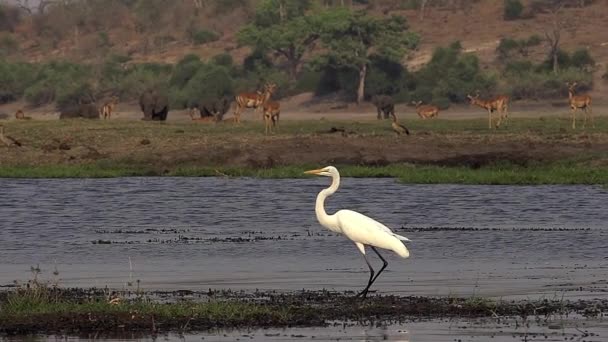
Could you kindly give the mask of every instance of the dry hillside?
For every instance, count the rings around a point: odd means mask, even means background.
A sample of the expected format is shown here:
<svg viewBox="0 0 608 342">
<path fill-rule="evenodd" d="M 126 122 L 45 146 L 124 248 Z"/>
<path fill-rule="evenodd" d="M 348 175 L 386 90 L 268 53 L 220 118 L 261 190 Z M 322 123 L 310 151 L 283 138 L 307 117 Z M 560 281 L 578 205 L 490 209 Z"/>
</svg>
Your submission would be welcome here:
<svg viewBox="0 0 608 342">
<path fill-rule="evenodd" d="M 186 54 L 193 53 L 205 59 L 223 52 L 230 53 L 236 62 L 240 62 L 251 52 L 249 48 L 239 46 L 235 37 L 240 28 L 252 18 L 256 0 L 230 1 L 241 5 L 232 9 L 226 8 L 219 10 L 213 1 L 181 1 L 172 3 L 169 10 L 150 14 L 155 22 L 142 21 L 135 10 L 127 8 L 118 0 L 103 1 L 90 1 L 90 8 L 71 9 L 69 13 L 59 5 L 48 7 L 43 14 L 36 14 L 36 9 L 32 9 L 33 16 L 23 16 L 21 21 L 13 27 L 10 36 L 17 40 L 17 46 L 8 56 L 12 60 L 43 61 L 54 59 L 95 62 L 110 54 L 129 55 L 132 63 L 147 62 L 161 62 L 174 63 Z M 468 9 L 461 9 L 457 6 L 427 7 L 423 20 L 418 10 L 404 10 L 393 4 L 397 1 L 378 1 L 375 6 L 361 7 L 379 16 L 396 14 L 406 17 L 413 31 L 418 32 L 422 39 L 418 50 L 411 53 L 404 62 L 411 69 L 415 70 L 428 61 L 434 48 L 459 40 L 466 51 L 474 51 L 479 56 L 485 68 L 491 68 L 496 59 L 496 48 L 501 38 L 525 38 L 535 34 L 543 37 L 551 27 L 553 16 L 549 13 L 538 13 L 533 18 L 508 21 L 503 20 L 504 1 L 500 0 L 475 1 Z M 588 48 L 598 65 L 594 93 L 605 93 L 606 83 L 599 81 L 607 69 L 608 60 L 608 0 L 597 0 L 582 8 L 568 7 L 563 9 L 562 15 L 566 24 L 562 34 L 561 47 L 567 50 Z M 219 40 L 204 44 L 194 44 L 188 33 L 199 29 L 212 30 L 220 35 Z M 531 51 L 531 57 L 539 61 L 547 56 L 547 47 L 544 43 Z M 3 0 L 12 4 L 24 2 L 17 0 Z M 150 4 L 163 2 L 151 0 Z M 104 48 L 99 48 L 102 39 Z M 198 9 L 197 3 L 204 4 Z"/>
</svg>

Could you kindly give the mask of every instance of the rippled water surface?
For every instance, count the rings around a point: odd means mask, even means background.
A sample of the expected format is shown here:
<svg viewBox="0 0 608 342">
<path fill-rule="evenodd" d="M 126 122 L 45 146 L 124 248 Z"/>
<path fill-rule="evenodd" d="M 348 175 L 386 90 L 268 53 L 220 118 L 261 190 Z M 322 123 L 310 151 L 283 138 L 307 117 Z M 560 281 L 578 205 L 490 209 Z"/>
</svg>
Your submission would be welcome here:
<svg viewBox="0 0 608 342">
<path fill-rule="evenodd" d="M 0 180 L 0 284 L 31 279 L 30 266 L 40 264 L 42 280 L 53 279 L 52 271 L 57 268 L 61 284 L 68 286 L 124 286 L 128 281 L 139 280 L 141 287 L 148 289 L 206 289 L 212 287 L 244 289 L 360 289 L 367 280 L 367 267 L 353 243 L 322 228 L 316 221 L 314 210 L 315 195 L 330 181 L 325 178 L 286 180 L 211 178 L 120 178 L 92 180 Z M 475 186 L 453 185 L 402 185 L 391 179 L 346 179 L 338 192 L 328 200 L 328 212 L 348 208 L 370 215 L 411 239 L 408 245 L 412 257 L 404 260 L 387 251 L 388 269 L 376 283 L 375 289 L 387 293 L 438 295 L 547 296 L 597 296 L 608 291 L 608 190 L 594 186 Z"/>
</svg>

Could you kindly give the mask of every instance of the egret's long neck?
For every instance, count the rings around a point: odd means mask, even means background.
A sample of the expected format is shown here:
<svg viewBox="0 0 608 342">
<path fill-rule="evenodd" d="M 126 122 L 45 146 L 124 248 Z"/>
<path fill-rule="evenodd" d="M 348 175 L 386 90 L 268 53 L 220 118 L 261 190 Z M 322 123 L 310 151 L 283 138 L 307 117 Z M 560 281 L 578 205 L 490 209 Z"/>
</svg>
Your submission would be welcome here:
<svg viewBox="0 0 608 342">
<path fill-rule="evenodd" d="M 336 192 L 339 186 L 340 182 L 340 175 L 332 175 L 332 183 L 330 187 L 323 190 L 317 195 L 315 210 L 317 218 L 321 225 L 335 232 L 340 232 L 340 229 L 338 225 L 337 218 L 333 215 L 328 215 L 325 210 L 324 206 L 326 198 L 330 196 Z"/>
</svg>

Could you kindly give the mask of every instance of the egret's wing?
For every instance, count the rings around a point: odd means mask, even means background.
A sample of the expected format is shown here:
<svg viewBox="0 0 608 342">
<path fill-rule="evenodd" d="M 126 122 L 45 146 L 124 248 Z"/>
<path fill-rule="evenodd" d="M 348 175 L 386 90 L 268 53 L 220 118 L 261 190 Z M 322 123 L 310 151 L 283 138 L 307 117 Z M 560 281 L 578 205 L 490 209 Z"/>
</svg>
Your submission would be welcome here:
<svg viewBox="0 0 608 342">
<path fill-rule="evenodd" d="M 372 234 L 376 231 L 384 232 L 402 241 L 411 241 L 407 237 L 400 235 L 394 233 L 390 228 L 379 222 L 367 216 L 352 210 L 341 210 L 336 213 L 341 222 L 342 223 L 346 223 L 348 225 L 352 225 L 352 228 L 367 231 L 368 234 Z"/>
</svg>

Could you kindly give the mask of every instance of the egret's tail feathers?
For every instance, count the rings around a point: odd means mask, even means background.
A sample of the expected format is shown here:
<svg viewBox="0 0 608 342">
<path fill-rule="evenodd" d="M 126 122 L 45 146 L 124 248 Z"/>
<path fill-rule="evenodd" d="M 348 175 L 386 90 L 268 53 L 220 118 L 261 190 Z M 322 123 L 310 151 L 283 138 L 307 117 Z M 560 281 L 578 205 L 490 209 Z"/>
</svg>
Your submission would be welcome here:
<svg viewBox="0 0 608 342">
<path fill-rule="evenodd" d="M 408 258 L 410 254 L 408 249 L 400 242 L 399 241 L 397 246 L 396 244 L 393 248 L 393 251 L 401 257 L 404 258 Z"/>
<path fill-rule="evenodd" d="M 409 241 L 407 242 L 412 241 L 406 237 L 400 235 L 394 234 L 393 234 L 396 238 L 402 241 Z"/>
</svg>

